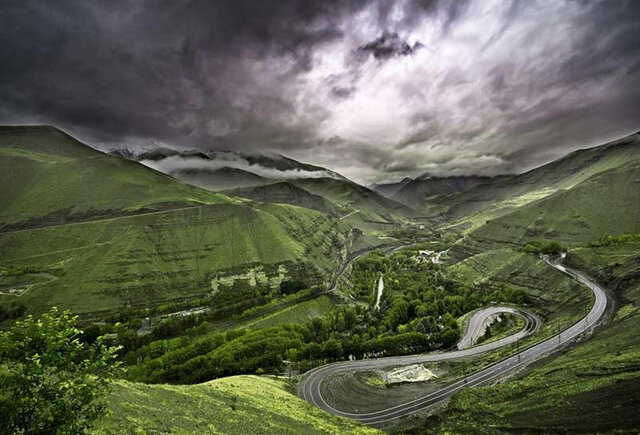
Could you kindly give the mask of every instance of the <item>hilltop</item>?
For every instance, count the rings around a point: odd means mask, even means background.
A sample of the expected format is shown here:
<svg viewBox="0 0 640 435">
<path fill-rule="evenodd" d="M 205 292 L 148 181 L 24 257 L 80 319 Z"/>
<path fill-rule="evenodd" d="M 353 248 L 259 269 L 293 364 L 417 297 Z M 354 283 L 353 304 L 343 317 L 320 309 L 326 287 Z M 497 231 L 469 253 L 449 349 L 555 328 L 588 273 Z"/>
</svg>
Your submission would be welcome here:
<svg viewBox="0 0 640 435">
<path fill-rule="evenodd" d="M 131 161 L 102 153 L 78 141 L 60 130 L 47 126 L 31 126 L 27 127 L 0 127 L 0 186 L 4 192 L 0 199 L 0 225 L 23 223 L 27 225 L 30 220 L 63 220 L 77 214 L 83 214 L 88 220 L 92 214 L 100 216 L 112 213 L 134 214 L 142 211 L 170 209 L 208 204 L 226 204 L 234 202 L 227 197 L 177 182 L 173 178 L 159 172 L 144 168 Z"/>
<path fill-rule="evenodd" d="M 119 380 L 109 398 L 109 406 L 114 414 L 99 422 L 93 433 L 100 434 L 156 432 L 184 434 L 197 433 L 222 433 L 231 435 L 258 434 L 323 434 L 330 433 L 371 435 L 383 433 L 346 418 L 330 415 L 291 394 L 289 385 L 285 380 L 254 376 L 233 376 L 201 384 L 184 386 L 138 384 Z"/>
</svg>

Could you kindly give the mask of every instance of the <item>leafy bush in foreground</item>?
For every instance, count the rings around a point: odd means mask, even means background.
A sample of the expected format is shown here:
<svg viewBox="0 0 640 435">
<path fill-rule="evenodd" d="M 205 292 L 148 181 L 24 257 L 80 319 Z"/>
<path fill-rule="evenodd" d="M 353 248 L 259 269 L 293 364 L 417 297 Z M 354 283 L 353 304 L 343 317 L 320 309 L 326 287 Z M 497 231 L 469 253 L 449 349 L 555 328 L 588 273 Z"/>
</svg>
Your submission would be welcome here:
<svg viewBox="0 0 640 435">
<path fill-rule="evenodd" d="M 9 331 L 0 333 L 0 416 L 0 432 L 10 434 L 81 434 L 92 426 L 94 420 L 105 413 L 105 404 L 99 399 L 108 386 L 110 378 L 115 375 L 119 363 L 115 363 L 117 348 L 106 346 L 100 337 L 91 345 L 81 342 L 80 337 L 83 332 L 76 328 L 76 317 L 67 311 L 61 313 L 55 307 L 38 319 L 28 316 L 26 320 L 17 322 Z"/>
</svg>

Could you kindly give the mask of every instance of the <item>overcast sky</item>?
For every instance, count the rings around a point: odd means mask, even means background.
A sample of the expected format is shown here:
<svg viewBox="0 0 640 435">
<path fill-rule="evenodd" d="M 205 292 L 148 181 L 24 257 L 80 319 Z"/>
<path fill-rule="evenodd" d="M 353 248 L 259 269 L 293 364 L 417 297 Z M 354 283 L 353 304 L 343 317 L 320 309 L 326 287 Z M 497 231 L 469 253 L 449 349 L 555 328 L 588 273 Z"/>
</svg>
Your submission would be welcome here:
<svg viewBox="0 0 640 435">
<path fill-rule="evenodd" d="M 3 0 L 0 9 L 0 124 L 44 123 L 57 125 L 92 145 L 146 147 L 162 143 L 173 147 L 278 152 L 306 162 L 326 166 L 360 182 L 393 180 L 427 171 L 439 175 L 520 172 L 579 149 L 640 130 L 640 1 L 533 1 L 434 1 L 103 0 Z"/>
</svg>

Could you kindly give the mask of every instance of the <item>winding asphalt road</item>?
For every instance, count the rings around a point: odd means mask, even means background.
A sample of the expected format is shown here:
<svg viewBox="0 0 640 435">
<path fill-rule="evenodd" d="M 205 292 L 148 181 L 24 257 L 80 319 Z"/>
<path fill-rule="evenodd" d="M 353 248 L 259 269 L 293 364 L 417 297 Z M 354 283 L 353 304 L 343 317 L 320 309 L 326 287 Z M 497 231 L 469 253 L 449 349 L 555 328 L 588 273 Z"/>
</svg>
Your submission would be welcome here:
<svg viewBox="0 0 640 435">
<path fill-rule="evenodd" d="M 591 289 L 595 296 L 595 302 L 588 314 L 579 321 L 560 333 L 511 356 L 497 362 L 439 390 L 414 400 L 379 411 L 367 413 L 349 413 L 334 408 L 325 401 L 321 393 L 321 384 L 326 377 L 335 374 L 387 367 L 457 359 L 482 354 L 518 340 L 531 332 L 537 322 L 530 318 L 526 328 L 515 334 L 493 342 L 467 349 L 448 352 L 397 357 L 388 357 L 368 360 L 348 361 L 329 364 L 317 368 L 307 373 L 301 381 L 299 392 L 300 397 L 318 407 L 332 414 L 347 417 L 369 425 L 379 425 L 431 407 L 449 398 L 464 388 L 485 384 L 503 376 L 513 373 L 530 363 L 543 357 L 569 343 L 593 327 L 602 319 L 607 307 L 607 298 L 603 289 L 581 272 L 568 268 L 549 260 L 544 260 L 552 267 L 569 275 Z M 522 312 L 522 316 L 527 316 L 527 312 Z"/>
<path fill-rule="evenodd" d="M 459 341 L 457 346 L 459 350 L 471 347 L 485 332 L 485 326 L 489 321 L 491 317 L 501 313 L 509 313 L 521 317 L 527 322 L 532 318 L 527 316 L 520 311 L 512 307 L 504 306 L 491 306 L 479 310 L 474 313 L 467 324 L 465 334 Z"/>
</svg>

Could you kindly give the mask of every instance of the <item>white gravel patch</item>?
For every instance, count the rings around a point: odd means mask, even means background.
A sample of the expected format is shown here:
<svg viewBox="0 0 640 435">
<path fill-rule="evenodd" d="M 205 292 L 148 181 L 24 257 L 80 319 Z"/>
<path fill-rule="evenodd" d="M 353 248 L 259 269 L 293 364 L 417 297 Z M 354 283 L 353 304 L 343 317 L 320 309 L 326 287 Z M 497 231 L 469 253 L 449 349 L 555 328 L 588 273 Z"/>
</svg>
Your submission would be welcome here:
<svg viewBox="0 0 640 435">
<path fill-rule="evenodd" d="M 419 364 L 397 368 L 385 373 L 386 381 L 387 384 L 401 383 L 406 382 L 424 382 L 438 377 L 434 372 Z"/>
</svg>

